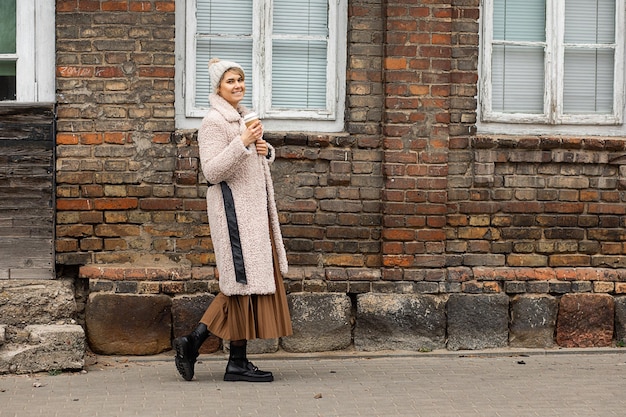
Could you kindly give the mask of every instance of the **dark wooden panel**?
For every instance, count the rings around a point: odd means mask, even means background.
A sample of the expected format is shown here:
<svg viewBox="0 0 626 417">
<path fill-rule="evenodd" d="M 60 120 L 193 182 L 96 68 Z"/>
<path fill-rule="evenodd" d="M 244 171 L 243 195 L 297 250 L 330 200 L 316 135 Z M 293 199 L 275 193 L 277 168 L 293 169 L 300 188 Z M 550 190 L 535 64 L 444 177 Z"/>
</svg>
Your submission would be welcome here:
<svg viewBox="0 0 626 417">
<path fill-rule="evenodd" d="M 0 105 L 0 140 L 6 140 L 6 143 L 0 146 L 24 146 L 29 141 L 43 142 L 42 145 L 51 150 L 54 142 L 49 140 L 54 137 L 54 109 L 53 105 L 41 105 L 19 104 L 12 103 L 9 105 Z M 21 142 L 23 143 L 20 145 L 16 143 Z"/>
<path fill-rule="evenodd" d="M 0 279 L 54 279 L 54 187 L 54 105 L 36 105 L 24 104 L 20 105 L 0 103 Z"/>
<path fill-rule="evenodd" d="M 51 267 L 52 263 L 51 254 L 52 256 L 52 239 L 21 237 L 16 238 L 4 237 L 0 241 L 0 252 L 4 255 L 0 257 L 0 268 L 16 268 Z"/>
</svg>

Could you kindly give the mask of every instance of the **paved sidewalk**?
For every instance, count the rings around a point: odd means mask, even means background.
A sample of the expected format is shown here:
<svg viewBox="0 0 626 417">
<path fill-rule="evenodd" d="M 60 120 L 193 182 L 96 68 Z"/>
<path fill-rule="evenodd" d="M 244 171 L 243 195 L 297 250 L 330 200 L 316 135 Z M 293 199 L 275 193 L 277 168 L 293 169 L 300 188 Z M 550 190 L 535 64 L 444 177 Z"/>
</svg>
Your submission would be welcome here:
<svg viewBox="0 0 626 417">
<path fill-rule="evenodd" d="M 397 353 L 368 355 L 363 353 L 325 354 L 316 356 L 266 355 L 254 358 L 259 368 L 274 371 L 275 382 L 266 383 L 222 382 L 226 358 L 221 354 L 202 356 L 193 382 L 185 382 L 176 373 L 171 354 L 147 358 L 100 357 L 82 373 L 19 375 L 0 376 L 0 417 L 64 416 L 216 416 L 231 417 L 240 416 L 283 417 L 320 416 L 326 417 L 377 416 L 622 416 L 626 415 L 626 349 L 601 350 L 460 352 L 401 354 Z"/>
</svg>

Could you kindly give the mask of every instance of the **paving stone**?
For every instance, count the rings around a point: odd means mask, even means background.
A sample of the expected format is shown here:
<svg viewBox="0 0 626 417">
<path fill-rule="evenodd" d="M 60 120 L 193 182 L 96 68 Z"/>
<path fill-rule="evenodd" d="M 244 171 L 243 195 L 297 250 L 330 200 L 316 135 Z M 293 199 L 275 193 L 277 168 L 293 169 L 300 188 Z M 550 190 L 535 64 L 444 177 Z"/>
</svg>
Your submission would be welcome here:
<svg viewBox="0 0 626 417">
<path fill-rule="evenodd" d="M 29 325 L 24 330 L 29 334 L 28 343 L 22 344 L 5 344 L 0 351 L 0 373 L 29 373 L 56 370 L 73 370 L 80 369 L 84 366 L 85 346 L 85 336 L 82 327 L 77 325 Z"/>
<path fill-rule="evenodd" d="M 511 319 L 509 331 L 509 344 L 511 347 L 544 348 L 550 347 L 554 345 L 554 334 L 558 309 L 558 300 L 554 297 L 547 295 L 520 295 L 514 297 L 511 301 L 510 307 L 511 311 Z"/>
<path fill-rule="evenodd" d="M 351 302 L 348 296 L 342 293 L 297 293 L 288 295 L 288 301 L 292 319 L 293 335 L 281 339 L 281 347 L 288 352 L 318 352 L 345 349 L 351 344 L 352 338 L 351 331 L 352 323 Z"/>
<path fill-rule="evenodd" d="M 86 326 L 89 345 L 94 352 L 109 355 L 145 355 L 156 354 L 171 349 L 171 297 L 164 295 L 135 295 L 102 293 L 90 294 L 86 307 Z"/>
<path fill-rule="evenodd" d="M 49 324 L 75 316 L 76 306 L 72 280 L 0 280 L 0 322 L 5 325 L 22 327 L 26 324 Z"/>
<path fill-rule="evenodd" d="M 201 356 L 192 382 L 183 381 L 174 368 L 173 353 L 153 357 L 98 357 L 96 363 L 86 367 L 87 372 L 73 373 L 0 376 L 0 415 L 10 417 L 45 416 L 90 416 L 195 417 L 199 415 L 277 417 L 459 417 L 532 417 L 621 416 L 626 408 L 623 384 L 625 357 L 624 349 L 604 348 L 590 351 L 558 349 L 530 351 L 502 350 L 497 353 L 476 351 L 469 355 L 444 351 L 412 354 L 341 352 L 318 355 L 277 354 L 251 358 L 262 369 L 272 371 L 275 379 L 272 383 L 256 384 L 223 382 L 226 359 L 222 353 Z"/>
<path fill-rule="evenodd" d="M 446 321 L 445 306 L 445 299 L 431 295 L 389 294 L 379 294 L 369 293 L 359 295 L 357 299 L 357 314 L 354 335 L 355 349 L 366 351 L 387 350 L 430 350 L 445 348 Z"/>
<path fill-rule="evenodd" d="M 509 296 L 503 294 L 452 294 L 447 303 L 448 321 L 448 338 L 447 349 L 452 350 L 470 349 L 469 350 L 503 347 L 507 346 L 508 336 Z"/>
<path fill-rule="evenodd" d="M 615 309 L 613 297 L 606 294 L 568 294 L 561 297 L 559 308 L 556 331 L 556 341 L 559 346 L 566 347 L 603 347 L 612 345 L 614 330 Z"/>
</svg>

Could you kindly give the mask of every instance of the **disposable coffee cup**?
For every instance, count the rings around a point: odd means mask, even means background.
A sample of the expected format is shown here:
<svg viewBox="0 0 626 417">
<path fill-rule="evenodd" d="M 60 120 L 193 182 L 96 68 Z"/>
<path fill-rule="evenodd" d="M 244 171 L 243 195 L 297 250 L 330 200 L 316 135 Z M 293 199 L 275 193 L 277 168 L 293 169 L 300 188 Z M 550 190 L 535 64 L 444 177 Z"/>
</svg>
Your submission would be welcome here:
<svg viewBox="0 0 626 417">
<path fill-rule="evenodd" d="M 259 119 L 258 113 L 252 112 L 243 117 L 244 122 L 246 126 L 247 127 L 248 127 Z"/>
</svg>

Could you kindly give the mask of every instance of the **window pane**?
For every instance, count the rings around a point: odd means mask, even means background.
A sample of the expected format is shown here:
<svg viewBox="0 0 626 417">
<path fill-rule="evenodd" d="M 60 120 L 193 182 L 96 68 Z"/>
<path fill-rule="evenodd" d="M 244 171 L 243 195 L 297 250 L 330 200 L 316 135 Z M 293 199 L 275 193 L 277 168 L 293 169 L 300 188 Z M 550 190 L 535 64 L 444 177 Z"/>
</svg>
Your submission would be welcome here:
<svg viewBox="0 0 626 417">
<path fill-rule="evenodd" d="M 614 50 L 592 50 L 570 49 L 565 51 L 564 88 L 564 112 L 570 114 L 591 113 L 612 114 L 613 108 Z"/>
<path fill-rule="evenodd" d="M 16 0 L 0 0 L 0 54 L 16 54 Z"/>
<path fill-rule="evenodd" d="M 0 62 L 0 101 L 10 100 L 11 101 L 16 100 L 16 66 L 15 62 Z"/>
<path fill-rule="evenodd" d="M 541 42 L 545 41 L 546 0 L 494 0 L 494 21 L 493 40 L 520 41 L 534 41 Z"/>
<path fill-rule="evenodd" d="M 492 57 L 492 109 L 499 112 L 540 114 L 544 113 L 544 52 L 542 47 L 529 47 L 494 45 Z"/>
<path fill-rule="evenodd" d="M 274 0 L 273 5 L 272 78 L 272 98 L 271 102 L 274 109 L 326 109 L 328 35 L 328 0 L 306 0 L 295 2 L 291 0 Z"/>
<path fill-rule="evenodd" d="M 615 0 L 565 0 L 565 43 L 610 44 L 615 42 Z"/>
<path fill-rule="evenodd" d="M 248 0 L 234 0 L 224 1 L 198 0 L 196 15 L 197 17 L 197 32 L 201 34 L 240 35 L 251 35 L 253 18 L 252 1 Z"/>
<path fill-rule="evenodd" d="M 327 43 L 323 41 L 309 41 L 275 40 L 273 44 L 272 67 L 272 108 L 301 109 L 326 109 L 326 85 Z"/>
<path fill-rule="evenodd" d="M 292 0 L 274 0 L 273 31 L 274 34 L 307 35 L 320 35 L 326 37 L 328 32 L 327 18 L 328 14 L 328 0 L 322 0 L 294 1 Z"/>
<path fill-rule="evenodd" d="M 217 40 L 213 39 L 201 39 L 197 41 L 196 52 L 196 106 L 203 107 L 208 106 L 208 97 L 211 89 L 208 71 L 208 63 L 211 58 L 217 57 L 224 60 L 235 61 L 243 67 L 246 77 L 246 93 L 242 104 L 251 108 L 252 98 L 252 39 Z"/>
<path fill-rule="evenodd" d="M 251 107 L 252 99 L 252 33 L 253 15 L 252 0 L 198 0 L 196 12 L 197 23 L 196 44 L 196 92 L 195 105 L 201 107 L 207 107 L 210 90 L 210 82 L 208 72 L 208 62 L 213 58 L 238 62 L 243 67 L 246 75 L 246 94 L 242 104 Z"/>
</svg>

